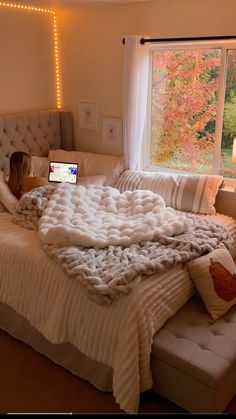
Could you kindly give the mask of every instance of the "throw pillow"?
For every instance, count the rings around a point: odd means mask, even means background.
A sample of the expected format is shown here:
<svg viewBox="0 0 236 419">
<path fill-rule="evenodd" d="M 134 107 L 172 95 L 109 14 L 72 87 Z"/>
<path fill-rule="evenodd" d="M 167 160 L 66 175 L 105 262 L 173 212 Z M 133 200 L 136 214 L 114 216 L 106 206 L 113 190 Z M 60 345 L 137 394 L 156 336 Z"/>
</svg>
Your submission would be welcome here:
<svg viewBox="0 0 236 419">
<path fill-rule="evenodd" d="M 229 310 L 236 302 L 236 270 L 234 262 L 228 250 L 223 245 L 220 247 L 205 255 L 188 262 L 188 268 L 190 275 L 203 302 L 206 308 L 213 320 L 216 320 Z"/>
<path fill-rule="evenodd" d="M 121 175 L 115 186 L 117 188 L 122 192 L 128 189 L 132 190 L 137 189 L 148 189 L 162 196 L 166 203 L 166 205 L 184 211 L 188 211 L 196 213 L 212 215 L 216 214 L 215 203 L 217 193 L 223 181 L 223 177 L 218 175 L 190 174 L 181 174 L 157 172 L 150 172 L 134 170 L 127 170 L 121 174 Z"/>
<path fill-rule="evenodd" d="M 0 175 L 0 203 L 5 207 L 8 212 L 13 213 L 15 210 L 18 203 L 18 200 L 13 194 L 9 188 L 8 185 L 5 180 L 5 176 L 3 172 L 1 172 Z"/>
<path fill-rule="evenodd" d="M 49 158 L 50 160 L 70 162 L 77 162 L 79 165 L 79 175 L 83 177 L 86 176 L 103 175 L 107 175 L 104 183 L 105 186 L 114 186 L 124 169 L 124 165 L 123 158 L 119 156 L 99 154 L 97 153 L 77 151 L 67 151 L 60 149 L 55 150 L 49 150 Z"/>
</svg>

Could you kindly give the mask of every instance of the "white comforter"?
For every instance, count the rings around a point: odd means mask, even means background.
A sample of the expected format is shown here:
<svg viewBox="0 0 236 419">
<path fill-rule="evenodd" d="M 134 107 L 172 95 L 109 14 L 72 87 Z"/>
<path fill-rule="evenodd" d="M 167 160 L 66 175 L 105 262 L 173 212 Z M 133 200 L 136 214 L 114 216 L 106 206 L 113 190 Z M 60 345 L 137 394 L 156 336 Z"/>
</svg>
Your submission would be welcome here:
<svg viewBox="0 0 236 419">
<path fill-rule="evenodd" d="M 116 401 L 124 411 L 132 413 L 137 412 L 139 404 L 139 396 L 141 392 L 151 388 L 152 384 L 150 365 L 150 357 L 153 335 L 190 297 L 193 293 L 193 286 L 185 267 L 179 266 L 169 269 L 160 275 L 147 278 L 130 294 L 115 302 L 110 306 L 100 306 L 88 298 L 79 284 L 71 278 L 67 277 L 55 261 L 47 256 L 41 248 L 38 233 L 20 227 L 12 223 L 10 214 L 0 214 L 0 263 L 1 269 L 0 292 L 0 300 L 14 309 L 22 315 L 52 343 L 70 342 L 78 348 L 89 357 L 112 367 L 114 372 L 113 381 L 113 391 Z M 232 232 L 236 233 L 236 222 L 228 217 L 221 216 L 220 221 L 224 224 L 228 224 Z"/>
<path fill-rule="evenodd" d="M 129 246 L 133 244 L 152 240 L 158 235 L 171 236 L 181 234 L 187 230 L 187 223 L 185 218 L 181 215 L 177 215 L 174 209 L 167 207 L 162 197 L 150 191 L 126 191 L 122 193 L 115 188 L 99 186 L 95 187 L 89 187 L 61 184 L 56 189 L 52 195 L 42 216 L 39 223 L 39 232 L 42 242 L 61 246 L 73 245 L 87 247 L 97 247 L 102 248 L 112 245 L 116 245 Z"/>
</svg>

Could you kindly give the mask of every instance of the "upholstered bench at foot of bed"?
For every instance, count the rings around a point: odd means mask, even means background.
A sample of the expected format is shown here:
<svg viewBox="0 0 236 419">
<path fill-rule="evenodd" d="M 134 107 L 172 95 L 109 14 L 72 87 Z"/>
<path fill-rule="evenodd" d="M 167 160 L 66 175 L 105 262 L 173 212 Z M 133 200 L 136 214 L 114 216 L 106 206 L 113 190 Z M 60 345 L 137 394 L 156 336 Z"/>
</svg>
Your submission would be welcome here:
<svg viewBox="0 0 236 419">
<path fill-rule="evenodd" d="M 191 413 L 222 413 L 236 391 L 236 308 L 234 307 L 214 323 L 210 322 L 210 318 L 198 296 L 194 296 L 174 317 L 170 319 L 160 331 L 155 335 L 153 344 L 151 361 L 154 386 L 155 391 Z"/>
</svg>

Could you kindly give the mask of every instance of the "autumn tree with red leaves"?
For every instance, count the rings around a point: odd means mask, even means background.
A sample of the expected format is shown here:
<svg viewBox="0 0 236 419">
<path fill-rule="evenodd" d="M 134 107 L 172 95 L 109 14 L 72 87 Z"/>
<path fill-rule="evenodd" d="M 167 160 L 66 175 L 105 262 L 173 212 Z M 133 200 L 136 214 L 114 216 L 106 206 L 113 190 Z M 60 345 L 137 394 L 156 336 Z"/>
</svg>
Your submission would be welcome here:
<svg viewBox="0 0 236 419">
<path fill-rule="evenodd" d="M 151 164 L 195 172 L 211 173 L 213 156 L 215 122 L 217 106 L 217 96 L 219 77 L 220 50 L 213 49 L 209 50 L 157 51 L 153 53 L 152 105 L 151 152 Z"/>
</svg>

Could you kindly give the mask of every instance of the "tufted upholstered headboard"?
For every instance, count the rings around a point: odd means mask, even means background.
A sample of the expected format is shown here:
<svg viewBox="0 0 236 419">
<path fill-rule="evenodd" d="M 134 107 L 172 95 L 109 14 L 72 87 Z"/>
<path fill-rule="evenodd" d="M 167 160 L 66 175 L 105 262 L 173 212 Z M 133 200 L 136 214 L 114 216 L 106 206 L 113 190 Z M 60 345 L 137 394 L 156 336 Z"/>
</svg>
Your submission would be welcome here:
<svg viewBox="0 0 236 419">
<path fill-rule="evenodd" d="M 72 117 L 71 113 L 67 111 L 51 110 L 53 111 L 42 111 L 19 113 L 0 115 L 0 168 L 7 176 L 9 173 L 9 160 L 12 152 L 17 150 L 29 152 L 31 155 L 38 156 L 47 156 L 49 149 L 54 149 L 61 148 L 67 150 L 73 150 L 74 148 Z"/>
</svg>

